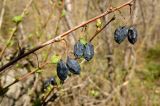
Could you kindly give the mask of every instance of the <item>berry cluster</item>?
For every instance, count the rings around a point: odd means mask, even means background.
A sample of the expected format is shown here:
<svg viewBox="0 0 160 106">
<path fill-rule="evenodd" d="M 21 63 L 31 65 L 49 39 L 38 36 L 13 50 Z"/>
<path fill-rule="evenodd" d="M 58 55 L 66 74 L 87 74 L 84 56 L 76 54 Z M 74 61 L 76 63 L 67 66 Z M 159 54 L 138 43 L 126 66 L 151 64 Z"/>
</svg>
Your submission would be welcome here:
<svg viewBox="0 0 160 106">
<path fill-rule="evenodd" d="M 124 40 L 128 35 L 128 40 L 131 44 L 135 44 L 135 43 L 137 40 L 137 35 L 138 37 L 137 31 L 135 27 L 129 27 L 129 28 L 125 26 L 121 26 L 117 28 L 114 33 L 114 40 L 119 44 L 124 41 Z"/>
<path fill-rule="evenodd" d="M 80 64 L 78 63 L 77 59 L 82 58 L 82 56 L 85 60 L 89 61 L 93 58 L 94 54 L 94 47 L 90 42 L 85 44 L 81 43 L 83 42 L 78 41 L 74 46 L 74 55 L 76 59 L 73 59 L 68 56 L 67 59 L 67 60 L 65 63 L 62 59 L 58 62 L 57 67 L 57 74 L 60 80 L 63 81 L 67 78 L 68 72 L 69 71 L 74 74 L 75 74 L 79 75 L 81 70 Z"/>
<path fill-rule="evenodd" d="M 82 44 L 80 41 L 76 43 L 74 47 L 74 54 L 76 58 L 84 57 L 85 60 L 89 61 L 93 58 L 94 54 L 94 48 L 92 44 L 90 42 L 86 44 Z"/>
</svg>

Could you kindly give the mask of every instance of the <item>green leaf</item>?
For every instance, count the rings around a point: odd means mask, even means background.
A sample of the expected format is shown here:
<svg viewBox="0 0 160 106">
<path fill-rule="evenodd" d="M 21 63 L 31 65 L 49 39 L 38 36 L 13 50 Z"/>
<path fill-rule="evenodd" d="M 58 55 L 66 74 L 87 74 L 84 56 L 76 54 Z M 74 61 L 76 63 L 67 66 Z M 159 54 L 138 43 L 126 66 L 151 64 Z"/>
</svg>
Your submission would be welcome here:
<svg viewBox="0 0 160 106">
<path fill-rule="evenodd" d="M 51 63 L 56 64 L 60 61 L 60 56 L 58 55 L 52 55 L 51 59 Z"/>
<path fill-rule="evenodd" d="M 17 63 L 16 66 L 16 68 L 20 68 L 21 66 L 21 64 Z"/>
<path fill-rule="evenodd" d="M 55 77 L 56 83 L 57 83 L 57 86 L 61 86 L 61 82 L 60 79 L 57 76 Z M 56 72 L 56 71 L 55 71 Z M 57 74 L 57 73 L 56 74 Z"/>
<path fill-rule="evenodd" d="M 102 23 L 100 19 L 97 19 L 96 24 L 97 28 L 100 28 L 102 25 Z"/>
<path fill-rule="evenodd" d="M 14 16 L 12 20 L 13 22 L 18 23 L 22 21 L 23 17 L 20 15 L 16 16 Z"/>
<path fill-rule="evenodd" d="M 63 9 L 61 15 L 63 18 L 66 14 L 66 11 Z"/>
<path fill-rule="evenodd" d="M 81 44 L 86 45 L 87 44 L 87 40 L 86 42 L 85 38 L 80 38 L 80 43 L 83 43 Z"/>
<path fill-rule="evenodd" d="M 99 91 L 95 90 L 91 90 L 90 93 L 90 95 L 95 97 L 99 96 L 100 92 L 99 94 Z"/>
<path fill-rule="evenodd" d="M 36 73 L 40 73 L 38 74 L 42 73 L 42 70 L 41 69 L 37 69 Z"/>
<path fill-rule="evenodd" d="M 50 92 L 51 91 L 53 86 L 50 84 L 47 88 L 47 92 Z"/>
<path fill-rule="evenodd" d="M 7 46 L 11 47 L 11 45 L 12 47 L 15 42 L 14 40 L 11 40 L 6 42 Z"/>
</svg>

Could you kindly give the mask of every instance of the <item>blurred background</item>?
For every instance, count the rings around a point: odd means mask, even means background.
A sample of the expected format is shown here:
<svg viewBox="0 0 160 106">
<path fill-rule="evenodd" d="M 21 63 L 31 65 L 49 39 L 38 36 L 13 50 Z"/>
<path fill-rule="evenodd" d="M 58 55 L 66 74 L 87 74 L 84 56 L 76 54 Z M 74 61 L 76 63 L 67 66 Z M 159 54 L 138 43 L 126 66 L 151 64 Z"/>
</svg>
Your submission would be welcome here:
<svg viewBox="0 0 160 106">
<path fill-rule="evenodd" d="M 95 49 L 95 53 L 94 57 L 91 61 L 87 62 L 82 59 L 78 60 L 81 66 L 81 75 L 74 75 L 70 74 L 62 86 L 56 74 L 56 64 L 51 64 L 52 57 L 56 55 L 60 56 L 65 61 L 67 55 L 66 50 L 70 51 L 68 55 L 73 56 L 73 45 L 82 37 L 88 41 L 93 36 L 97 29 L 96 26 L 96 21 L 78 29 L 66 37 L 67 47 L 64 41 L 55 43 L 51 45 L 47 46 L 24 58 L 5 70 L 6 71 L 0 74 L 0 106 L 40 106 L 40 100 L 45 93 L 43 86 L 44 81 L 48 79 L 49 77 L 54 76 L 59 87 L 52 92 L 46 105 L 51 106 L 160 106 L 160 26 L 160 0 L 135 0 L 135 1 L 131 9 L 127 6 L 100 19 L 103 26 L 115 15 L 116 19 L 112 22 L 94 39 L 92 43 Z M 0 0 L 0 66 L 2 66 L 9 61 L 19 55 L 19 51 L 26 52 L 39 45 L 85 21 L 90 19 L 104 12 L 112 6 L 113 8 L 119 6 L 128 1 L 129 0 Z M 127 39 L 119 45 L 114 40 L 114 30 L 120 26 L 135 26 L 138 32 L 138 40 L 134 45 L 130 44 Z M 26 74 L 37 69 L 39 65 L 44 65 L 41 69 L 32 75 L 28 76 L 27 79 L 18 82 L 12 85 L 7 89 L 2 89 L 10 84 L 17 78 L 21 77 Z"/>
</svg>

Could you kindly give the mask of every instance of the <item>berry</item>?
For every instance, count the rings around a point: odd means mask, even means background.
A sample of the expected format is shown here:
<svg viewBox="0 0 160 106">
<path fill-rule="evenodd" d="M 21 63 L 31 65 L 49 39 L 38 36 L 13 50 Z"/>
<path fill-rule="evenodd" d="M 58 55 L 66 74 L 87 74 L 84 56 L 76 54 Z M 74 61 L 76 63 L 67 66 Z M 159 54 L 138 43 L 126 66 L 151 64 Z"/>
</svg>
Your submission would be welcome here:
<svg viewBox="0 0 160 106">
<path fill-rule="evenodd" d="M 44 82 L 44 89 L 45 89 L 51 84 L 52 85 L 56 85 L 57 84 L 55 78 L 54 77 L 50 77 L 49 79 Z"/>
<path fill-rule="evenodd" d="M 124 40 L 127 36 L 128 32 L 128 28 L 125 26 L 121 26 L 117 28 L 114 33 L 114 39 L 119 45 L 123 40 L 124 42 Z"/>
<path fill-rule="evenodd" d="M 130 27 L 128 31 L 128 41 L 132 44 L 134 44 L 137 40 L 137 35 L 138 37 L 137 31 L 135 27 Z"/>
<path fill-rule="evenodd" d="M 56 83 L 56 81 L 54 77 L 50 77 L 49 80 L 49 81 L 51 85 L 55 85 Z"/>
<path fill-rule="evenodd" d="M 57 65 L 57 74 L 60 80 L 63 81 L 67 78 L 68 72 L 68 68 L 65 63 L 61 60 L 60 60 Z"/>
<path fill-rule="evenodd" d="M 74 46 L 74 54 L 76 58 L 79 58 L 83 56 L 84 45 L 80 42 L 77 42 Z"/>
<path fill-rule="evenodd" d="M 75 60 L 68 57 L 67 59 L 67 63 L 66 63 L 71 73 L 72 72 L 74 74 L 80 74 L 80 70 L 81 70 L 79 63 Z"/>
<path fill-rule="evenodd" d="M 84 56 L 85 60 L 89 61 L 93 58 L 94 54 L 94 47 L 91 43 L 87 43 L 85 46 L 84 52 Z"/>
</svg>

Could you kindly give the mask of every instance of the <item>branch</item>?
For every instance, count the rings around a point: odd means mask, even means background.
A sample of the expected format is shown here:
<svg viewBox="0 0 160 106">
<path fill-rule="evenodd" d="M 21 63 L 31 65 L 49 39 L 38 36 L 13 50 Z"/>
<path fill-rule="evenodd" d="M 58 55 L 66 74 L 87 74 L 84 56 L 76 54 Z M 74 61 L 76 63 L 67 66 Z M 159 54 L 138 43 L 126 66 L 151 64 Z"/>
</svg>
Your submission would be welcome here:
<svg viewBox="0 0 160 106">
<path fill-rule="evenodd" d="M 115 16 L 113 16 L 112 19 L 107 22 L 100 30 L 95 33 L 89 41 L 90 43 L 100 32 L 104 29 L 105 29 L 106 26 L 110 24 L 114 19 L 115 21 Z"/>
<path fill-rule="evenodd" d="M 46 46 L 61 40 L 62 39 L 67 36 L 69 36 L 68 34 L 76 30 L 81 27 L 85 26 L 85 25 L 95 21 L 96 20 L 107 15 L 120 9 L 129 5 L 131 5 L 134 0 L 131 0 L 115 8 L 110 8 L 103 13 L 89 20 L 82 23 L 83 24 L 78 25 L 71 29 L 52 39 L 38 46 L 23 54 L 18 57 L 15 58 L 1 67 L 0 68 L 0 73 L 1 73 L 8 67 L 12 65 L 23 58 L 29 55 L 42 48 Z"/>
<path fill-rule="evenodd" d="M 43 64 L 36 69 L 32 71 L 31 71 L 28 73 L 19 78 L 15 79 L 15 81 L 14 81 L 2 89 L 7 89 L 11 86 L 20 81 L 27 79 L 28 77 L 36 72 L 37 72 L 37 70 L 41 69 L 47 64 L 49 64 L 47 62 Z M 96 32 L 91 38 L 89 41 L 90 42 L 102 31 L 103 31 L 104 28 L 108 25 L 110 25 L 108 24 L 115 20 L 115 16 L 113 16 L 99 31 L 96 31 Z M 66 40 L 63 39 L 65 42 L 66 44 Z M 66 48 L 67 48 L 67 47 L 66 46 Z M 68 51 L 67 52 L 68 54 Z"/>
</svg>

